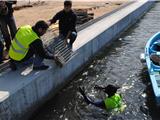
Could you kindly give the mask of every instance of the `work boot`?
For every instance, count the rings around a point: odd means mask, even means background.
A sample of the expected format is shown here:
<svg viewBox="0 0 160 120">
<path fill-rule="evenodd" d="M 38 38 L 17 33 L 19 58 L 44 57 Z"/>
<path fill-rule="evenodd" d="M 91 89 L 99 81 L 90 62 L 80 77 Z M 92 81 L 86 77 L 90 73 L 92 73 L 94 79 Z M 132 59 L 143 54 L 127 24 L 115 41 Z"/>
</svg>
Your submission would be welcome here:
<svg viewBox="0 0 160 120">
<path fill-rule="evenodd" d="M 43 65 L 39 66 L 35 66 L 34 65 L 33 70 L 45 70 L 49 68 L 50 67 L 46 65 Z"/>
<path fill-rule="evenodd" d="M 13 60 L 10 60 L 10 67 L 12 71 L 18 70 L 17 69 L 16 65 Z"/>
</svg>

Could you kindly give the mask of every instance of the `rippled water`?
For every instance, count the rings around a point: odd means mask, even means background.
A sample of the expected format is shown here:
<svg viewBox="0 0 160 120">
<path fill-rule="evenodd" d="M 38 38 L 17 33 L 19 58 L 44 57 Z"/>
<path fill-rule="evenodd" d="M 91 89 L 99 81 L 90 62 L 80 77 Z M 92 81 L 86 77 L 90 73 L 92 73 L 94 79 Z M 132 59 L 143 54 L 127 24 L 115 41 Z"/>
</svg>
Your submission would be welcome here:
<svg viewBox="0 0 160 120">
<path fill-rule="evenodd" d="M 84 69 L 77 77 L 62 90 L 52 99 L 43 106 L 31 120 L 107 120 L 105 119 L 112 120 L 160 120 L 160 112 L 159 108 L 156 108 L 152 89 L 149 77 L 146 69 L 140 61 L 139 57 L 140 53 L 144 52 L 144 47 L 148 39 L 155 33 L 159 31 L 160 27 L 160 3 L 157 3 L 154 8 L 149 11 L 141 20 L 130 29 L 125 32 L 120 38 L 111 45 L 111 47 L 107 47 L 97 54 L 96 56 L 89 66 Z M 124 100 L 127 105 L 126 109 L 123 113 L 116 115 L 111 115 L 104 111 L 91 105 L 86 105 L 77 90 L 79 86 L 85 86 L 87 94 L 96 100 L 104 98 L 104 93 L 98 93 L 92 88 L 97 84 L 99 85 L 116 84 L 121 86 L 120 92 L 122 93 Z"/>
</svg>

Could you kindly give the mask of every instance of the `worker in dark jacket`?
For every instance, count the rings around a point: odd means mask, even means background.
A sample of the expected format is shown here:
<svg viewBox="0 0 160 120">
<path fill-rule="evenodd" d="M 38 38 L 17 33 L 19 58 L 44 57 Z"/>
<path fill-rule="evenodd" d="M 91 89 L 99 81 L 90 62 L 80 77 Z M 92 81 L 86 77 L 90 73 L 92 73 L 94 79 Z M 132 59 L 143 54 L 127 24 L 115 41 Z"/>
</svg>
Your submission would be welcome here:
<svg viewBox="0 0 160 120">
<path fill-rule="evenodd" d="M 73 44 L 76 39 L 77 35 L 76 28 L 76 23 L 77 17 L 75 13 L 73 12 L 72 7 L 72 1 L 68 0 L 66 0 L 64 3 L 64 9 L 59 12 L 50 20 L 49 21 L 49 25 L 53 24 L 54 22 L 55 24 L 58 19 L 59 21 L 59 33 L 61 37 L 61 34 L 64 38 L 64 41 L 65 45 L 69 45 L 67 46 L 72 47 Z M 68 40 L 69 38 L 70 42 L 68 43 L 67 39 Z"/>
<path fill-rule="evenodd" d="M 45 70 L 50 66 L 43 64 L 43 60 L 44 58 L 53 60 L 54 58 L 54 56 L 45 51 L 44 47 L 43 49 L 43 44 L 41 38 L 40 40 L 40 36 L 44 35 L 46 32 L 48 28 L 48 24 L 44 21 L 39 21 L 32 27 L 28 25 L 20 27 L 17 32 L 12 42 L 9 52 L 9 56 L 11 59 L 11 69 L 16 71 L 18 63 L 19 64 L 24 64 L 22 65 L 28 64 L 33 62 L 33 69 L 36 70 Z"/>
<path fill-rule="evenodd" d="M 121 94 L 120 96 L 117 92 L 117 89 L 119 89 L 119 87 L 112 85 L 108 85 L 107 87 L 95 86 L 95 89 L 105 91 L 103 92 L 107 93 L 108 97 L 107 97 L 103 100 L 102 100 L 95 102 L 90 99 L 90 98 L 85 95 L 84 88 L 81 88 L 80 86 L 79 91 L 84 98 L 84 100 L 85 100 L 87 104 L 91 104 L 97 107 L 104 109 L 108 111 L 113 110 L 115 110 L 119 112 L 122 112 L 126 106 L 122 105 L 122 99 Z"/>
<path fill-rule="evenodd" d="M 0 63 L 4 62 L 3 61 L 3 51 L 4 47 L 3 38 L 1 26 L 0 27 Z M 0 18 L 8 13 L 8 9 L 5 3 L 5 1 L 0 1 Z"/>
<path fill-rule="evenodd" d="M 15 1 L 11 1 L 7 0 L 9 1 L 5 1 L 5 4 L 7 8 L 8 9 L 7 14 L 0 14 L 0 24 L 2 32 L 5 42 L 6 50 L 8 51 L 10 47 L 11 43 L 11 39 L 13 39 L 17 30 L 13 14 L 13 10 L 14 11 L 12 7 L 13 4 L 16 4 L 17 1 L 13 0 Z M 9 31 L 8 29 L 9 26 Z M 11 32 L 11 37 L 10 35 Z"/>
</svg>

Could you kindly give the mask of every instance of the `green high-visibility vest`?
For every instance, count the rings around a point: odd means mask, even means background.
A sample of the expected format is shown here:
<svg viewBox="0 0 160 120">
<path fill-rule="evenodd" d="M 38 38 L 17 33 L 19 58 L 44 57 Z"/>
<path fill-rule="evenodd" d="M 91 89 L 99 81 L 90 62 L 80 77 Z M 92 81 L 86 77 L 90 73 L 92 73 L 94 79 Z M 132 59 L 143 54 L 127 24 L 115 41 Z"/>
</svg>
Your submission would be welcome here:
<svg viewBox="0 0 160 120">
<path fill-rule="evenodd" d="M 119 94 L 115 94 L 115 95 L 109 98 L 107 98 L 104 100 L 105 104 L 107 110 L 111 110 L 116 108 L 120 108 L 122 104 L 122 99 L 120 95 Z"/>
<path fill-rule="evenodd" d="M 20 61 L 25 57 L 28 52 L 29 48 L 29 45 L 37 39 L 40 39 L 38 35 L 33 31 L 31 26 L 27 25 L 25 26 L 20 27 L 16 34 L 14 39 L 12 41 L 11 48 L 10 46 L 9 54 L 10 58 L 14 59 L 12 60 Z"/>
</svg>

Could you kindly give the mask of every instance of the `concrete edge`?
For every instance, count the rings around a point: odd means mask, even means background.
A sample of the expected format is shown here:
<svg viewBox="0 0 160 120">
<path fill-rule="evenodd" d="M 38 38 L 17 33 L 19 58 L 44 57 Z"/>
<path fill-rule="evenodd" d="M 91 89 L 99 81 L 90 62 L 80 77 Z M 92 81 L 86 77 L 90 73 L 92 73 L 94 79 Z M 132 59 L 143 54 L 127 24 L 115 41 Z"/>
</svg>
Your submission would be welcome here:
<svg viewBox="0 0 160 120">
<path fill-rule="evenodd" d="M 104 18 L 107 17 L 112 14 L 120 10 L 129 5 L 134 3 L 134 1 L 130 1 L 132 2 L 128 2 L 116 9 L 112 11 L 101 16 L 97 18 L 87 22 L 82 25 L 81 25 L 77 27 L 77 31 L 80 31 L 91 25 Z"/>
</svg>

